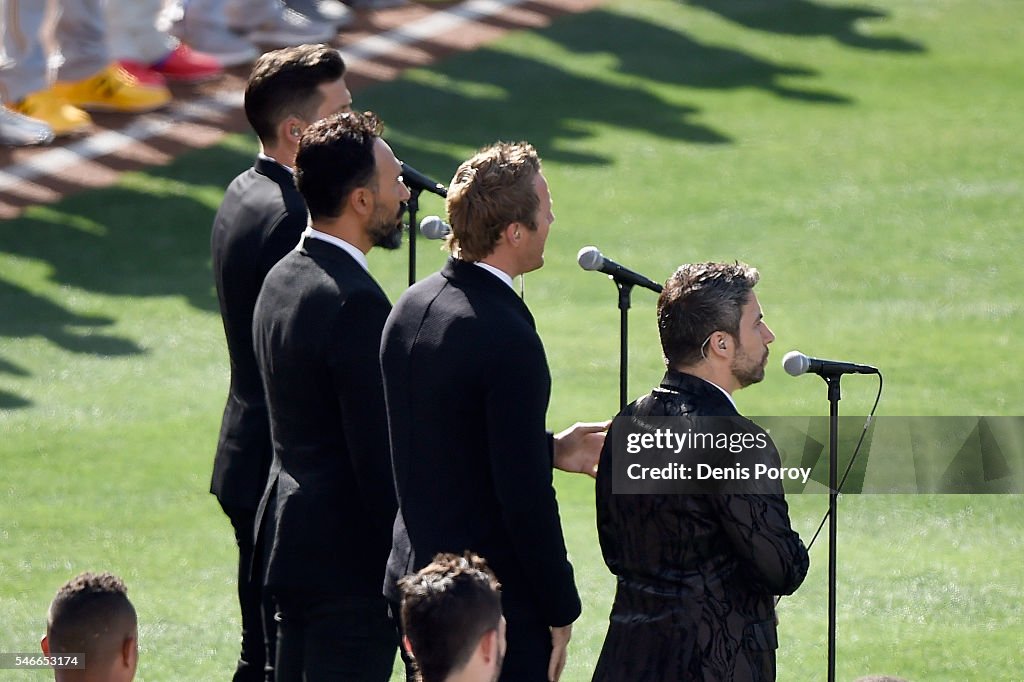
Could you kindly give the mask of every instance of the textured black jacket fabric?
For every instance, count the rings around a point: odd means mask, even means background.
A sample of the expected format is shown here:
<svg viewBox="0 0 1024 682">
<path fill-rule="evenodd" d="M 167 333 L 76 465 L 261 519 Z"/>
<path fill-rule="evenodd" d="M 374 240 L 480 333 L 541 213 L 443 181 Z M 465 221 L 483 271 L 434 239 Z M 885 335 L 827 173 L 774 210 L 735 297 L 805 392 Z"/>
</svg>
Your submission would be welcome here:
<svg viewBox="0 0 1024 682">
<path fill-rule="evenodd" d="M 272 160 L 258 158 L 253 167 L 240 175 L 229 185 L 215 219 L 211 236 L 212 266 L 230 359 L 231 382 L 218 441 L 210 489 L 225 507 L 255 512 L 264 489 L 272 455 L 269 424 L 262 385 L 253 349 L 252 330 L 253 312 L 261 286 L 268 272 L 281 258 L 296 247 L 308 220 L 306 206 L 289 170 Z"/>
<path fill-rule="evenodd" d="M 394 469 L 400 509 L 395 528 L 384 593 L 397 601 L 395 580 L 428 564 L 436 552 L 474 551 L 486 558 L 502 584 L 503 601 L 510 624 L 517 618 L 538 621 L 551 626 L 568 625 L 579 616 L 581 607 L 564 542 L 552 480 L 551 439 L 544 426 L 550 391 L 550 377 L 544 350 L 528 308 L 504 282 L 474 264 L 450 258 L 443 270 L 410 287 L 399 299 L 385 327 L 381 351 Z"/>
<path fill-rule="evenodd" d="M 608 632 L 594 676 L 594 681 L 766 681 L 775 679 L 775 650 L 778 646 L 775 621 L 774 595 L 791 594 L 802 582 L 808 569 L 808 554 L 798 535 L 791 528 L 781 484 L 774 483 L 767 494 L 616 495 L 612 493 L 613 438 L 610 434 L 602 453 L 596 488 L 598 532 L 605 562 L 618 579 Z M 700 378 L 669 370 L 660 388 L 624 409 L 622 415 L 660 416 L 739 417 L 734 407 L 718 388 Z M 778 453 L 771 447 L 772 464 L 778 465 Z"/>
<path fill-rule="evenodd" d="M 256 306 L 253 331 L 256 355 L 264 382 L 271 421 L 274 457 L 257 522 L 266 560 L 266 587 L 273 594 L 379 597 L 396 509 L 388 449 L 387 425 L 378 358 L 381 331 L 391 307 L 384 292 L 355 259 L 338 246 L 307 236 L 300 250 L 289 253 L 268 274 Z"/>
</svg>

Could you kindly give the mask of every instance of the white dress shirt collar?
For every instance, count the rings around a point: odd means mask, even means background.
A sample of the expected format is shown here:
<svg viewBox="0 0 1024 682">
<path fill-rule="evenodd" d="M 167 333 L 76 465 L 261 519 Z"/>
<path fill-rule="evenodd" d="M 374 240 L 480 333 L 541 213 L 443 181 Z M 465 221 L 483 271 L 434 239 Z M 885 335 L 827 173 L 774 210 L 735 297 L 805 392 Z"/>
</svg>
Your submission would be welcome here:
<svg viewBox="0 0 1024 682">
<path fill-rule="evenodd" d="M 738 410 L 736 405 L 730 394 L 724 389 L 713 382 L 706 379 L 703 380 L 716 388 L 722 392 L 729 401 L 733 408 Z"/>
<path fill-rule="evenodd" d="M 310 225 L 305 229 L 304 236 L 314 238 L 334 245 L 342 249 L 348 253 L 369 273 L 368 261 L 364 253 L 358 248 L 346 241 L 337 237 L 317 230 Z"/>
<path fill-rule="evenodd" d="M 473 264 L 489 272 L 506 284 L 514 291 L 513 278 L 507 273 L 489 264 L 478 261 L 474 261 Z"/>
<path fill-rule="evenodd" d="M 267 155 L 262 152 L 258 152 L 258 158 L 275 163 L 280 166 L 286 169 L 290 173 L 294 176 L 294 169 L 282 163 L 276 159 Z"/>
</svg>

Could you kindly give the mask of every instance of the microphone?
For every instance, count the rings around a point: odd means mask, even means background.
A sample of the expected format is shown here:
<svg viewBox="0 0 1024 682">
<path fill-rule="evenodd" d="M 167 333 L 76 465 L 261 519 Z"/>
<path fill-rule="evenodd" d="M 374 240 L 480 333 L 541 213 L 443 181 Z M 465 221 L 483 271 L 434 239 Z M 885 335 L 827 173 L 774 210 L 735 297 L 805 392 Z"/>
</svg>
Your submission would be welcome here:
<svg viewBox="0 0 1024 682">
<path fill-rule="evenodd" d="M 435 194 L 443 198 L 447 198 L 447 190 L 442 184 L 423 174 L 407 164 L 403 162 L 401 166 L 402 170 L 403 182 L 412 190 L 425 190 Z"/>
<path fill-rule="evenodd" d="M 439 216 L 431 215 L 423 218 L 419 224 L 419 228 L 422 235 L 428 239 L 435 240 L 446 238 L 451 232 L 451 226 L 444 221 Z"/>
<path fill-rule="evenodd" d="M 782 362 L 785 371 L 792 376 L 799 376 L 809 371 L 822 376 L 831 376 L 856 373 L 863 374 L 878 374 L 879 370 L 875 367 L 840 361 L 836 361 L 809 357 L 794 349 L 785 355 Z"/>
<path fill-rule="evenodd" d="M 651 290 L 657 293 L 662 291 L 661 285 L 605 257 L 596 246 L 585 246 L 578 251 L 577 260 L 582 269 L 590 271 L 598 271 L 606 274 L 622 284 L 637 285 Z"/>
</svg>

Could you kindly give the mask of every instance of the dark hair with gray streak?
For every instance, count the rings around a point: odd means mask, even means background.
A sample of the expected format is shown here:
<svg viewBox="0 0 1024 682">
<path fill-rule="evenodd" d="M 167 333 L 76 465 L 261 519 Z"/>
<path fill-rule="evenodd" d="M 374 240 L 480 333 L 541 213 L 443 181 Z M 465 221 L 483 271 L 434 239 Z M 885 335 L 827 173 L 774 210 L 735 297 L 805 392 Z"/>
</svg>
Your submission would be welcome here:
<svg viewBox="0 0 1024 682">
<path fill-rule="evenodd" d="M 681 265 L 667 281 L 659 298 L 657 309 L 659 331 L 666 365 L 677 368 L 694 365 L 702 359 L 704 342 L 716 331 L 722 331 L 738 339 L 742 310 L 759 278 L 758 270 L 738 262 L 732 263 L 707 262 Z"/>
</svg>

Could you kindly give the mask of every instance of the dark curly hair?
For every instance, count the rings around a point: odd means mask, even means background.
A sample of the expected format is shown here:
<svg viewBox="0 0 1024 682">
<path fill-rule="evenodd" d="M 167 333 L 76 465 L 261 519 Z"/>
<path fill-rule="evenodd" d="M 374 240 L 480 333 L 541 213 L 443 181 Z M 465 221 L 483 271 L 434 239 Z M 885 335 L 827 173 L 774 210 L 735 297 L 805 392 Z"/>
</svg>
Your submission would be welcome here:
<svg viewBox="0 0 1024 682">
<path fill-rule="evenodd" d="M 467 551 L 463 556 L 445 553 L 436 555 L 431 563 L 416 573 L 403 578 L 398 582 L 402 593 L 401 617 L 404 631 L 410 642 L 416 667 L 424 682 L 442 682 L 451 672 L 461 669 L 469 660 L 475 647 L 484 633 L 498 627 L 502 614 L 499 582 L 482 558 Z"/>
<path fill-rule="evenodd" d="M 85 659 L 101 665 L 113 661 L 126 637 L 135 637 L 137 623 L 136 612 L 128 598 L 126 587 L 120 578 L 110 573 L 84 572 L 71 579 L 59 589 L 49 608 L 47 623 L 47 637 L 51 654 L 80 653 L 85 655 Z"/>
<path fill-rule="evenodd" d="M 296 155 L 295 178 L 297 187 L 304 198 L 313 221 L 323 217 L 338 217 L 344 203 L 355 188 L 368 186 L 375 177 L 376 169 L 373 145 L 383 132 L 383 122 L 372 112 L 346 112 L 333 115 L 314 123 L 303 132 Z"/>
</svg>

